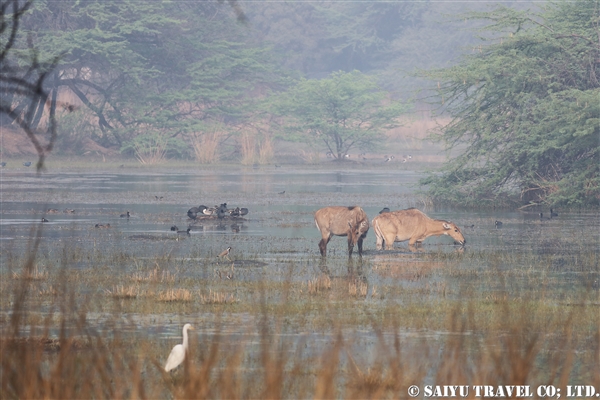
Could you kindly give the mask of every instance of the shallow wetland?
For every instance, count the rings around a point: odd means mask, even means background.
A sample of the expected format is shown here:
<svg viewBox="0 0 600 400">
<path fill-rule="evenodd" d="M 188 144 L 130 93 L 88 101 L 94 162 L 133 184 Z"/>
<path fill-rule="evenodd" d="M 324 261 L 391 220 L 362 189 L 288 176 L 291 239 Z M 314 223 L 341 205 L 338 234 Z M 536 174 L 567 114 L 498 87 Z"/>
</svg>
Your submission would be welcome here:
<svg viewBox="0 0 600 400">
<path fill-rule="evenodd" d="M 540 208 L 526 212 L 467 210 L 434 207 L 414 192 L 420 173 L 402 169 L 355 168 L 318 170 L 310 167 L 262 166 L 257 168 L 167 169 L 118 168 L 90 170 L 67 169 L 41 174 L 19 171 L 2 171 L 0 318 L 3 341 L 3 370 L 15 367 L 6 358 L 23 338 L 71 339 L 87 353 L 100 346 L 121 346 L 122 361 L 113 354 L 111 371 L 137 379 L 137 383 L 108 381 L 112 391 L 138 398 L 142 389 L 159 397 L 181 397 L 204 390 L 202 397 L 404 397 L 409 384 L 508 384 L 518 378 L 527 384 L 600 384 L 600 327 L 599 214 L 587 211 L 558 210 L 558 217 L 539 219 Z M 345 238 L 334 237 L 329 244 L 327 260 L 321 260 L 317 245 L 320 237 L 313 220 L 313 212 L 326 205 L 362 205 L 371 220 L 384 206 L 393 209 L 417 207 L 433 218 L 451 220 L 460 227 L 468 243 L 460 248 L 449 237 L 428 238 L 418 252 L 410 252 L 406 243 L 397 243 L 392 251 L 375 251 L 375 236 L 371 229 L 366 239 L 364 256 L 348 259 Z M 174 344 L 179 343 L 184 323 L 195 325 L 191 335 L 190 377 L 177 371 L 169 378 L 158 370 Z M 185 214 L 192 206 L 222 204 L 250 209 L 245 218 L 193 221 Z M 51 375 L 57 353 L 42 345 L 42 370 Z M 3 382 L 3 393 L 13 398 L 12 386 Z M 173 224 L 181 230 L 192 228 L 189 235 L 170 231 Z M 217 255 L 231 245 L 230 259 Z M 271 381 L 285 370 L 279 387 Z M 129 210 L 130 218 L 119 216 Z"/>
</svg>

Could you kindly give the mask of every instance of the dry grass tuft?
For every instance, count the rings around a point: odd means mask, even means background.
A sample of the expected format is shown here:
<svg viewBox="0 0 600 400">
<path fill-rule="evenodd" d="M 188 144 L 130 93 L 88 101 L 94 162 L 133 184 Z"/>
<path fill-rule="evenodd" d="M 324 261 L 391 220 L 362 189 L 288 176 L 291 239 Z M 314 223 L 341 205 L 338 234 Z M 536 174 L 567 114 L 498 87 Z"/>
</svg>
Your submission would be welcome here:
<svg viewBox="0 0 600 400">
<path fill-rule="evenodd" d="M 366 297 L 368 293 L 368 287 L 367 283 L 362 280 L 358 279 L 353 279 L 348 282 L 348 294 L 353 297 Z M 375 287 L 372 294 L 375 295 Z"/>
<path fill-rule="evenodd" d="M 146 273 L 140 272 L 136 272 L 131 275 L 131 280 L 138 283 L 142 282 L 165 283 L 170 283 L 174 282 L 176 278 L 174 274 L 167 270 L 161 270 L 157 267 L 152 270 Z"/>
<path fill-rule="evenodd" d="M 46 280 L 48 277 L 48 272 L 45 270 L 40 270 L 37 265 L 30 269 L 23 269 L 22 273 L 12 272 L 12 279 L 23 280 Z"/>
<path fill-rule="evenodd" d="M 164 302 L 188 302 L 192 301 L 192 294 L 191 290 L 178 288 L 179 289 L 172 289 L 164 291 L 157 292 L 157 300 Z"/>
<path fill-rule="evenodd" d="M 273 145 L 271 137 L 264 135 L 259 145 L 258 154 L 258 164 L 267 164 L 271 163 L 274 159 L 275 154 Z"/>
<path fill-rule="evenodd" d="M 160 135 L 153 135 L 148 138 L 148 142 L 141 143 L 141 142 L 133 144 L 135 155 L 139 162 L 144 165 L 155 165 L 160 164 L 166 161 L 166 155 L 168 147 L 167 142 L 167 138 L 163 137 Z"/>
<path fill-rule="evenodd" d="M 54 286 L 50 285 L 49 286 L 39 289 L 38 294 L 41 296 L 54 296 L 58 295 L 59 292 Z"/>
<path fill-rule="evenodd" d="M 322 274 L 317 277 L 308 281 L 307 284 L 308 294 L 317 294 L 327 290 L 331 290 L 332 286 L 332 282 L 329 276 L 325 274 Z"/>
<path fill-rule="evenodd" d="M 111 290 L 106 290 L 107 295 L 115 298 L 124 299 L 132 299 L 137 298 L 140 294 L 140 288 L 136 285 L 131 285 L 127 286 L 117 285 Z"/>
<path fill-rule="evenodd" d="M 220 292 L 213 292 L 211 288 L 208 295 L 200 294 L 200 299 L 203 304 L 226 304 L 235 303 L 239 301 L 233 294 L 228 294 Z"/>
<path fill-rule="evenodd" d="M 241 155 L 241 165 L 250 165 L 255 164 L 257 160 L 256 153 L 256 137 L 247 132 L 243 132 L 240 137 Z"/>
<path fill-rule="evenodd" d="M 191 135 L 190 141 L 193 149 L 196 160 L 200 163 L 205 164 L 212 164 L 218 162 L 220 158 L 218 150 L 221 139 L 226 133 L 217 125 L 211 132 L 197 132 Z"/>
</svg>

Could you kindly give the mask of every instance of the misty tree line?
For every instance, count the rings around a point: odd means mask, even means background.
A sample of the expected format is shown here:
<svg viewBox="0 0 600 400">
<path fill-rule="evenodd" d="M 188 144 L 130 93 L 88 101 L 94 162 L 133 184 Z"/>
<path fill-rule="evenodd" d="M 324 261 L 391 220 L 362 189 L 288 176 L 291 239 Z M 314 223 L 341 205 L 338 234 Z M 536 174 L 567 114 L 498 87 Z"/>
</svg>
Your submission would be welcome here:
<svg viewBox="0 0 600 400">
<path fill-rule="evenodd" d="M 445 4 L 425 2 L 375 3 L 334 2 L 254 3 L 246 9 L 240 1 L 219 2 L 35 1 L 2 1 L 1 52 L 2 127 L 17 122 L 35 137 L 48 130 L 57 141 L 60 148 L 74 150 L 85 136 L 101 145 L 133 154 L 141 149 L 164 148 L 170 157 L 193 157 L 194 147 L 208 149 L 207 134 L 219 132 L 218 142 L 225 147 L 231 138 L 251 130 L 256 134 L 305 141 L 331 151 L 339 158 L 352 149 L 364 151 L 381 141 L 384 130 L 397 125 L 397 117 L 408 110 L 413 89 L 426 88 L 439 112 L 453 119 L 438 137 L 450 147 L 466 145 L 467 150 L 446 164 L 442 170 L 423 181 L 433 197 L 463 204 L 494 204 L 518 194 L 519 201 L 532 204 L 541 201 L 566 205 L 599 204 L 598 145 L 598 3 L 592 0 L 546 4 L 538 11 L 501 8 L 473 13 L 457 18 L 445 17 L 450 25 L 440 24 Z M 480 27 L 483 37 L 473 54 L 473 34 L 457 27 Z M 60 103 L 58 94 L 68 91 L 78 99 L 81 107 Z M 30 89 L 16 89 L 9 77 L 16 77 Z M 18 14 L 18 28 L 13 36 L 11 23 Z M 455 60 L 459 48 L 465 48 L 465 56 Z"/>
</svg>

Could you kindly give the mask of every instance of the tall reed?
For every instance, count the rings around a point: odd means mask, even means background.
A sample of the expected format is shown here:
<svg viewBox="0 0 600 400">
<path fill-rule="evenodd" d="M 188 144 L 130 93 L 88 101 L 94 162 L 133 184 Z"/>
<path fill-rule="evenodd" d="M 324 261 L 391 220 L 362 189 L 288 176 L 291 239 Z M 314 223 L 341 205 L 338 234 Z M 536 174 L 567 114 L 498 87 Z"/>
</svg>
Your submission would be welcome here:
<svg viewBox="0 0 600 400">
<path fill-rule="evenodd" d="M 196 160 L 200 163 L 205 164 L 210 164 L 217 163 L 220 158 L 219 147 L 221 140 L 224 135 L 224 132 L 218 125 L 206 132 L 196 132 L 192 134 L 190 140 Z"/>
</svg>

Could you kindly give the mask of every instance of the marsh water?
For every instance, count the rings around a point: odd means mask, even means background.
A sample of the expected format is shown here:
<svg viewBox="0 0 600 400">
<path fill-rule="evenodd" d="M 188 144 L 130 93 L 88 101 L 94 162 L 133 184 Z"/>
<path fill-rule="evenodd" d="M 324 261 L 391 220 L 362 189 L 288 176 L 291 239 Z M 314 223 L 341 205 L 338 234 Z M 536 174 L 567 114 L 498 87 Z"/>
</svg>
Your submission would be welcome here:
<svg viewBox="0 0 600 400">
<path fill-rule="evenodd" d="M 511 252 L 535 249 L 541 252 L 550 252 L 572 248 L 597 248 L 600 238 L 598 214 L 585 212 L 561 212 L 551 219 L 548 209 L 533 208 L 527 212 L 513 211 L 481 211 L 428 208 L 415 193 L 419 173 L 407 171 L 322 171 L 273 168 L 255 169 L 161 173 L 47 173 L 40 175 L 33 173 L 3 173 L 1 177 L 2 201 L 0 238 L 4 246 L 21 246 L 27 244 L 34 229 L 48 243 L 65 241 L 87 243 L 98 246 L 119 247 L 132 252 L 152 256 L 162 253 L 170 245 L 183 258 L 193 247 L 199 254 L 215 252 L 231 244 L 238 259 L 254 254 L 264 262 L 276 258 L 304 258 L 318 255 L 319 233 L 315 227 L 312 215 L 318 208 L 329 205 L 361 205 L 372 219 L 384 206 L 394 210 L 416 206 L 433 218 L 453 221 L 460 227 L 468 241 L 466 251 L 496 248 Z M 246 207 L 251 211 L 245 218 L 237 220 L 192 221 L 186 215 L 188 209 L 202 204 L 209 207 L 227 202 L 229 208 Z M 446 237 L 431 237 L 425 243 L 426 251 L 445 249 L 453 251 L 452 240 Z M 331 255 L 346 254 L 345 239 L 333 238 L 330 244 Z M 174 224 L 182 231 L 191 226 L 191 235 L 175 245 L 171 240 L 179 235 L 169 230 Z M 374 234 L 370 231 L 364 246 L 368 256 L 376 255 Z M 396 243 L 399 253 L 407 252 L 406 244 Z M 96 224 L 112 226 L 106 230 L 95 229 Z M 127 211 L 131 212 L 129 218 L 120 218 Z M 502 222 L 501 229 L 494 226 L 497 220 Z M 41 218 L 49 221 L 41 225 Z"/>
<path fill-rule="evenodd" d="M 2 194 L 0 222 L 1 270 L 2 280 L 9 276 L 7 258 L 29 251 L 33 237 L 41 237 L 39 253 L 49 259 L 60 253 L 65 246 L 100 250 L 105 253 L 123 253 L 141 259 L 167 255 L 181 261 L 180 273 L 193 278 L 212 279 L 216 269 L 230 265 L 216 256 L 227 247 L 232 246 L 230 255 L 238 281 L 276 280 L 305 281 L 324 271 L 334 278 L 356 273 L 372 288 L 384 286 L 412 287 L 437 283 L 399 279 L 397 274 L 380 272 L 377 265 L 403 261 L 425 266 L 427 254 L 440 253 L 470 255 L 484 252 L 527 253 L 534 257 L 547 255 L 552 265 L 544 270 L 544 280 L 560 291 L 598 290 L 599 271 L 580 270 L 577 266 L 577 256 L 583 252 L 598 252 L 600 240 L 599 218 L 598 213 L 554 210 L 559 215 L 551 218 L 549 210 L 536 208 L 528 211 L 485 211 L 427 207 L 427 203 L 416 192 L 416 185 L 421 173 L 403 170 L 388 171 L 351 169 L 320 171 L 308 168 L 290 168 L 263 167 L 251 168 L 146 172 L 134 169 L 36 174 L 32 172 L 2 172 L 0 183 Z M 313 212 L 327 205 L 361 205 L 371 219 L 384 207 L 394 210 L 416 206 L 433 218 L 453 221 L 461 228 L 467 241 L 466 247 L 457 247 L 449 237 L 433 237 L 426 240 L 418 253 L 410 252 L 406 243 L 397 243 L 393 251 L 376 251 L 375 236 L 370 230 L 364 245 L 365 255 L 348 260 L 346 238 L 334 237 L 329 244 L 327 261 L 322 262 L 317 246 L 320 236 L 313 219 Z M 187 209 L 198 205 L 212 206 L 227 202 L 228 208 L 247 207 L 250 211 L 243 219 L 192 221 L 187 216 Z M 157 331 L 162 336 L 180 336 L 179 319 L 172 315 L 130 315 L 141 326 L 152 326 L 160 320 L 174 323 Z M 219 328 L 238 333 L 251 316 L 238 315 L 220 320 Z M 523 290 L 540 283 L 528 279 L 509 283 L 509 290 Z M 506 288 L 506 283 L 487 281 L 476 290 L 491 292 Z M 84 260 L 69 264 L 69 268 L 84 270 L 104 267 Z M 492 268 L 507 269 L 536 268 L 531 266 L 506 263 Z M 444 285 L 459 287 L 465 283 L 448 276 Z M 488 270 L 493 267 L 486 262 L 469 266 L 476 270 Z M 175 225 L 180 230 L 191 228 L 190 234 L 179 234 L 169 229 Z M 372 332 L 365 331 L 361 334 L 365 341 L 373 340 Z M 208 335 L 215 327 L 211 324 L 200 324 Z M 210 320 L 216 317 L 206 314 L 193 317 L 200 320 Z M 317 335 L 312 341 L 329 340 L 327 336 Z M 8 312 L 10 304 L 2 304 L 2 312 Z M 130 218 L 120 217 L 129 210 Z M 366 301 L 379 301 L 367 295 Z M 500 229 L 494 221 L 503 221 Z"/>
</svg>

